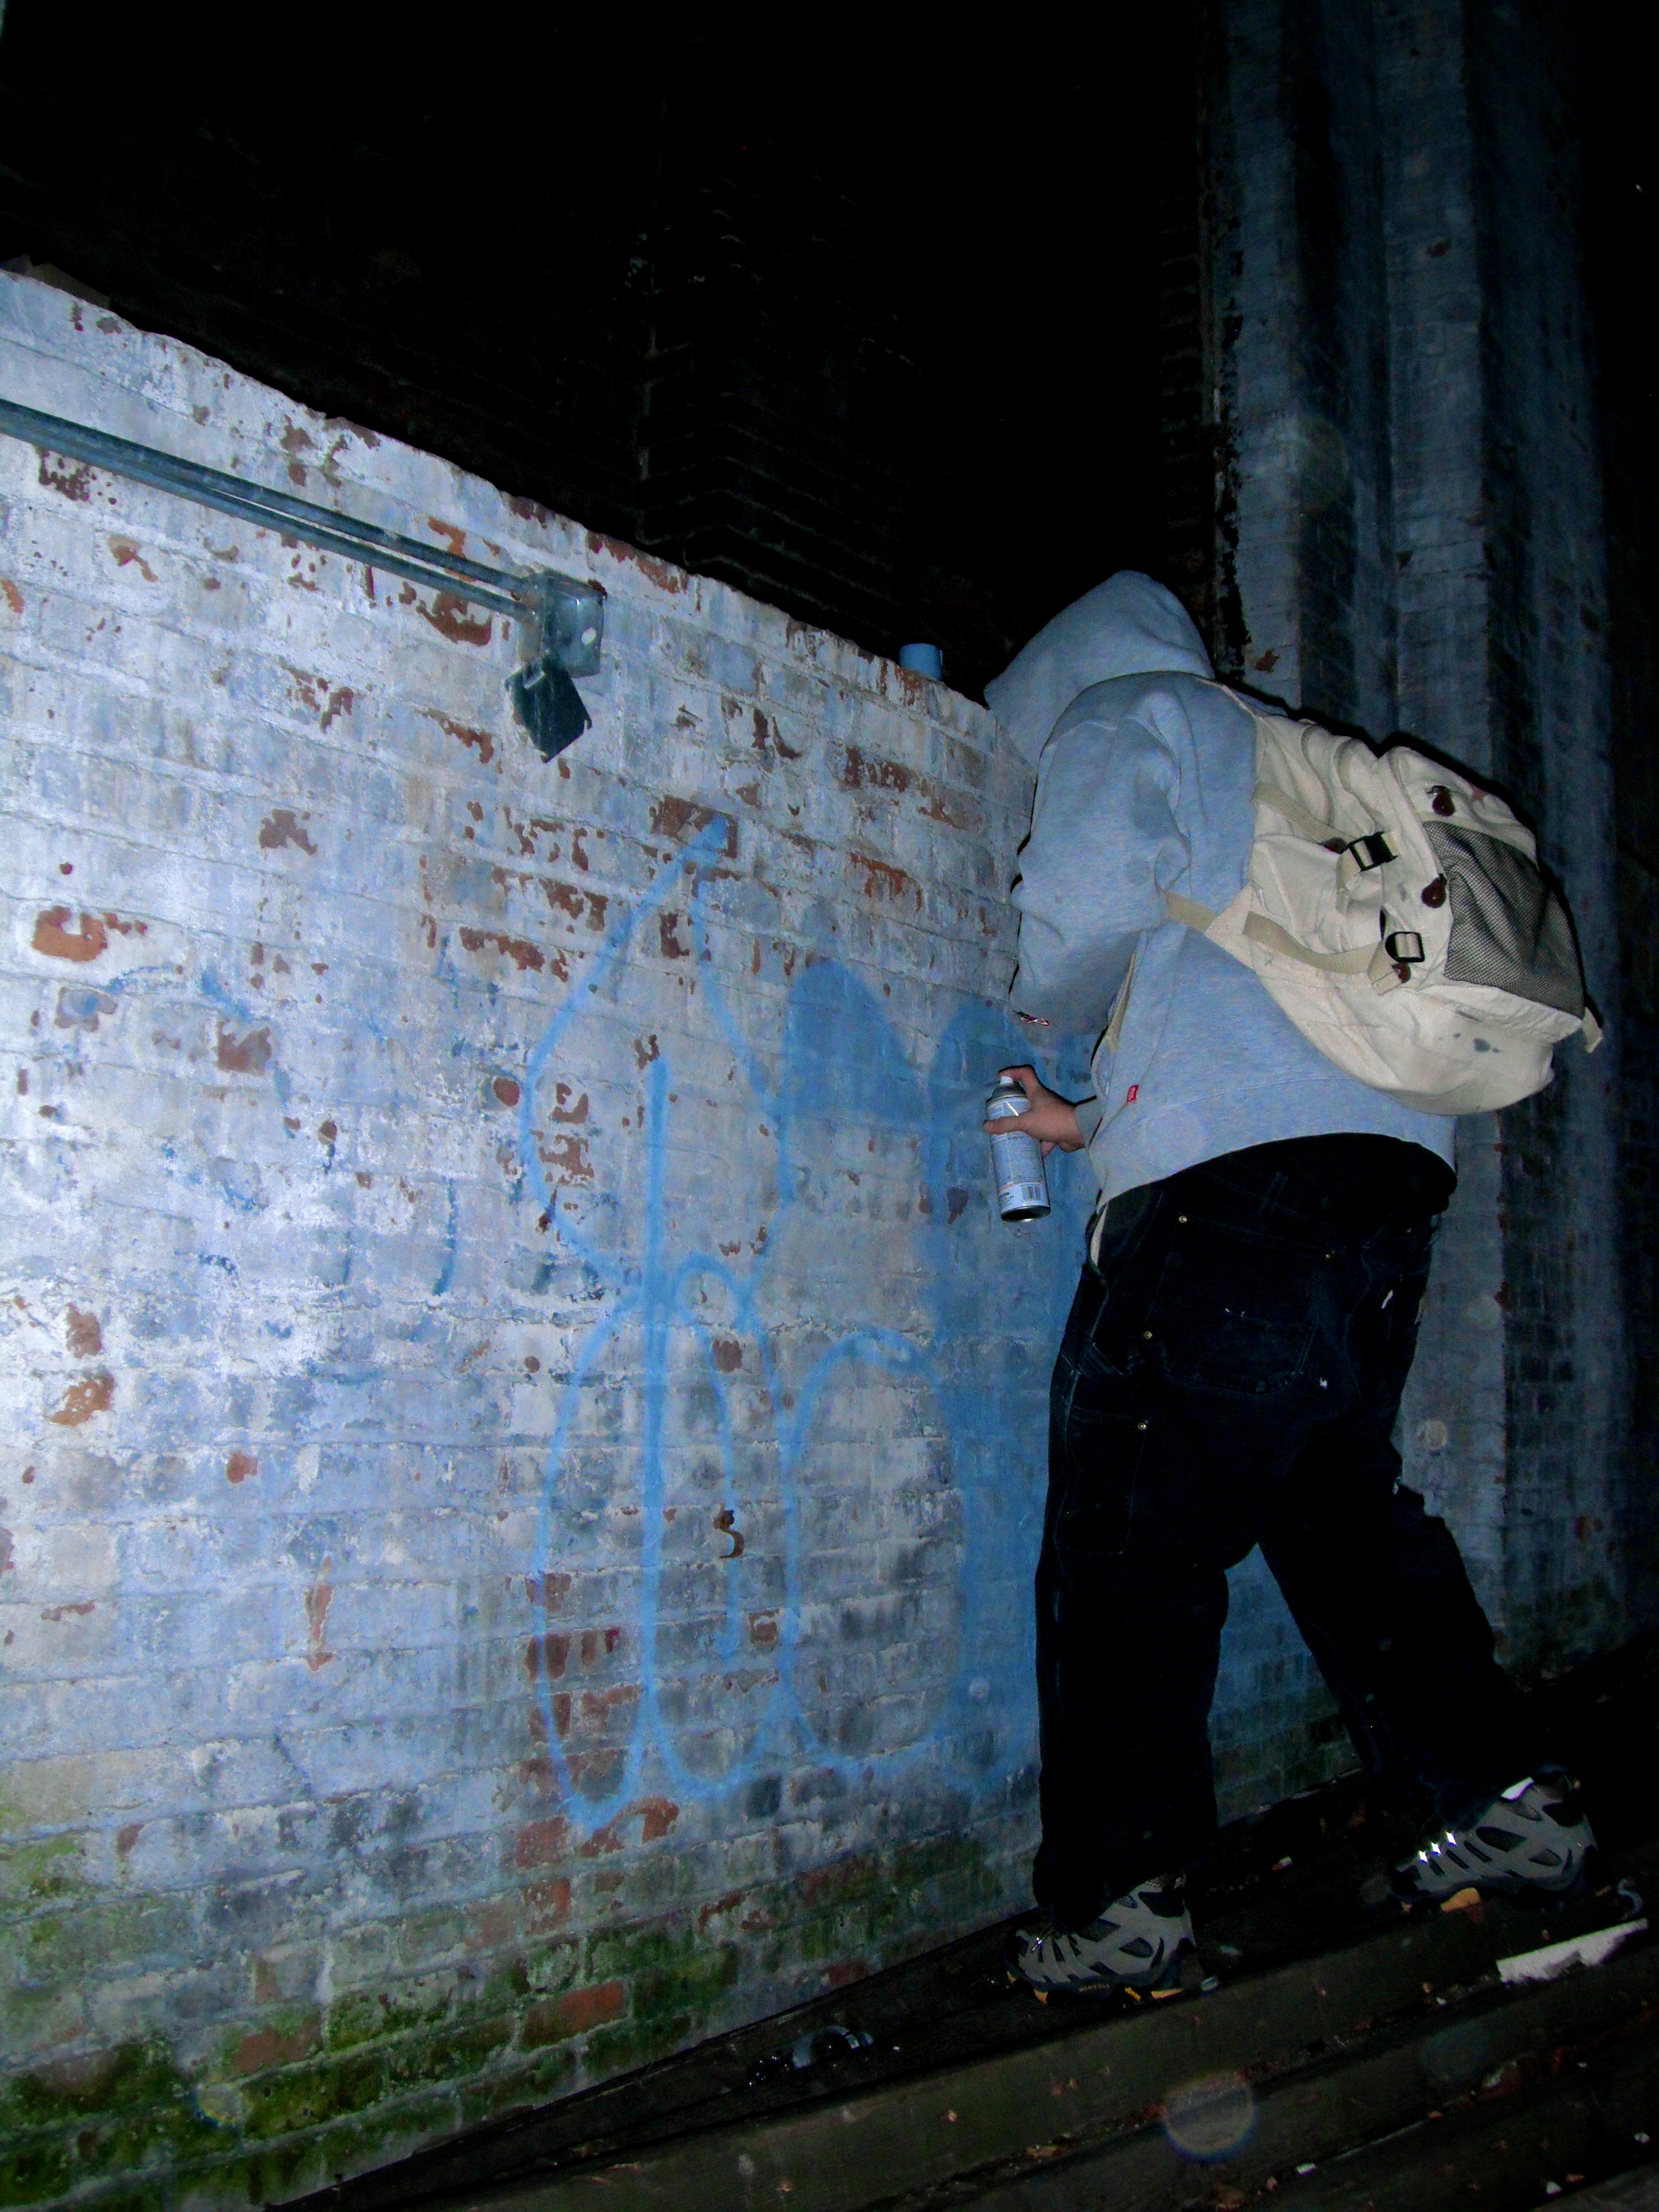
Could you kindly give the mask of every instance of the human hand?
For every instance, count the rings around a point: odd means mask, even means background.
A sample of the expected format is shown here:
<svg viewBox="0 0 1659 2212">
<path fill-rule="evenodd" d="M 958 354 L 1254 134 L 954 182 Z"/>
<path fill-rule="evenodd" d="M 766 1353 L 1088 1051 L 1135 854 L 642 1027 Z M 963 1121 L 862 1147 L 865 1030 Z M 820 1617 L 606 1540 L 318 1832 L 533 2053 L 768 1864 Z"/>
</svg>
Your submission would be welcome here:
<svg viewBox="0 0 1659 2212">
<path fill-rule="evenodd" d="M 1030 1103 L 1024 1115 L 984 1122 L 987 1133 L 1006 1133 L 1012 1126 L 1039 1139 L 1045 1157 L 1055 1147 L 1067 1152 L 1083 1150 L 1085 1142 L 1078 1124 L 1075 1106 L 1043 1085 L 1032 1066 L 1020 1066 L 1003 1069 L 999 1073 L 1019 1084 Z"/>
</svg>

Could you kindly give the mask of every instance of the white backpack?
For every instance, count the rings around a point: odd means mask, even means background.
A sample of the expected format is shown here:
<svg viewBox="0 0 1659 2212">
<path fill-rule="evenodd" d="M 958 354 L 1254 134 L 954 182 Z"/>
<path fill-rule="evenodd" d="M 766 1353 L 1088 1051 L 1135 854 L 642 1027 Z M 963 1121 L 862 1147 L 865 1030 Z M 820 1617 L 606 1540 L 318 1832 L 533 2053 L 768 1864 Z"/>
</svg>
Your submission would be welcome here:
<svg viewBox="0 0 1659 2212">
<path fill-rule="evenodd" d="M 1499 1109 L 1540 1091 L 1551 1079 L 1553 1047 L 1578 1031 L 1593 1051 L 1601 1033 L 1586 1004 L 1581 963 L 1568 915 L 1537 867 L 1535 841 L 1501 799 L 1401 744 L 1379 755 L 1363 741 L 1270 714 L 1231 692 L 1256 724 L 1255 833 L 1246 885 L 1220 915 L 1176 894 L 1165 895 L 1169 913 L 1249 966 L 1310 1042 L 1347 1073 L 1418 1110 L 1449 1115 Z"/>
</svg>

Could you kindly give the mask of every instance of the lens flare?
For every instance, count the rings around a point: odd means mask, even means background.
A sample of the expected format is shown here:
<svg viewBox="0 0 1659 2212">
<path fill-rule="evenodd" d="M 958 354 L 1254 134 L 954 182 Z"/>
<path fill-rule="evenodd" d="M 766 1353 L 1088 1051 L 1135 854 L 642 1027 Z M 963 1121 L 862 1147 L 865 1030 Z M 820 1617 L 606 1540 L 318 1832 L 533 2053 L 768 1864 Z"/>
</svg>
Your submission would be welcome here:
<svg viewBox="0 0 1659 2212">
<path fill-rule="evenodd" d="M 1172 2147 L 1184 2158 L 1203 2163 L 1224 2159 L 1241 2148 L 1254 2131 L 1256 2100 L 1249 2082 L 1240 2074 L 1227 2072 L 1199 2077 L 1170 2088 L 1164 2101 L 1163 2127 Z"/>
</svg>

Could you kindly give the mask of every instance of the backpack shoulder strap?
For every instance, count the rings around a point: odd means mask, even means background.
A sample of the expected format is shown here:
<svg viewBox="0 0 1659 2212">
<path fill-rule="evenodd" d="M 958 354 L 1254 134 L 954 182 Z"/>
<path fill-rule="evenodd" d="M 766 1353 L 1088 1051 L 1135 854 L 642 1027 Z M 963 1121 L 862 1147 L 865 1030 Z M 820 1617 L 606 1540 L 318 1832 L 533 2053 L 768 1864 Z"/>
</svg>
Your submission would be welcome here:
<svg viewBox="0 0 1659 2212">
<path fill-rule="evenodd" d="M 1379 990 L 1385 990 L 1397 979 L 1385 946 L 1380 943 L 1374 950 L 1363 947 L 1340 953 L 1319 953 L 1303 945 L 1270 917 L 1253 910 L 1243 918 L 1243 933 L 1261 947 L 1320 971 L 1339 975 L 1367 975 Z M 1177 893 L 1166 891 L 1164 899 L 1169 917 L 1205 935 L 1219 917 L 1216 912 Z"/>
</svg>

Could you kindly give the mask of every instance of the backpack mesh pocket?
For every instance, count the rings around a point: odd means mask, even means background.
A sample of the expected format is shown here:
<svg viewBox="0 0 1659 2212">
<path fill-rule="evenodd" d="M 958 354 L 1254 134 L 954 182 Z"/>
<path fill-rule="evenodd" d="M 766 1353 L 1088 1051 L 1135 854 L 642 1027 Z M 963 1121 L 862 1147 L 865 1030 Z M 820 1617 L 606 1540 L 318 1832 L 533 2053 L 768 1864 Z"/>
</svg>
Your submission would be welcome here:
<svg viewBox="0 0 1659 2212">
<path fill-rule="evenodd" d="M 1449 885 L 1452 923 L 1444 971 L 1446 981 L 1488 986 L 1572 1015 L 1581 1017 L 1586 1009 L 1582 970 L 1568 916 L 1534 861 L 1500 838 L 1425 821 L 1422 825 Z"/>
</svg>

